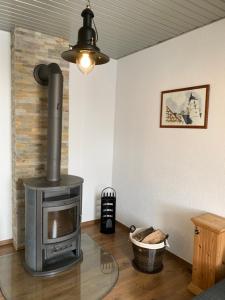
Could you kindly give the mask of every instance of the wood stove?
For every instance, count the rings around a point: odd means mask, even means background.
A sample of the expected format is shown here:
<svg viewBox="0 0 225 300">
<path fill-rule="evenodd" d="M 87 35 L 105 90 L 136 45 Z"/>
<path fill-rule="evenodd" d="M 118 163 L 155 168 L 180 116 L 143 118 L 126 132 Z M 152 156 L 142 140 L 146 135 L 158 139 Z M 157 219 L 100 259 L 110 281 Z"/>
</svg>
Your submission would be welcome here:
<svg viewBox="0 0 225 300">
<path fill-rule="evenodd" d="M 51 275 L 57 272 L 65 270 L 69 266 L 82 258 L 82 254 L 80 246 L 80 229 L 81 211 L 82 189 L 82 178 L 68 175 L 62 175 L 60 181 L 56 184 L 51 184 L 44 178 L 34 179 L 28 179 L 24 181 L 25 187 L 26 210 L 25 227 L 25 258 L 26 268 L 34 275 Z"/>
<path fill-rule="evenodd" d="M 42 85 L 48 85 L 48 141 L 47 172 L 47 177 L 37 178 L 32 178 L 24 180 L 25 192 L 25 267 L 33 276 L 39 276 L 52 275 L 67 268 L 82 259 L 82 254 L 80 242 L 80 229 L 82 202 L 82 189 L 83 179 L 79 177 L 70 175 L 60 175 L 61 147 L 62 121 L 62 101 L 63 79 L 62 72 L 57 64 L 51 64 L 49 65 L 38 65 L 34 70 L 34 76 L 37 82 Z"/>
</svg>

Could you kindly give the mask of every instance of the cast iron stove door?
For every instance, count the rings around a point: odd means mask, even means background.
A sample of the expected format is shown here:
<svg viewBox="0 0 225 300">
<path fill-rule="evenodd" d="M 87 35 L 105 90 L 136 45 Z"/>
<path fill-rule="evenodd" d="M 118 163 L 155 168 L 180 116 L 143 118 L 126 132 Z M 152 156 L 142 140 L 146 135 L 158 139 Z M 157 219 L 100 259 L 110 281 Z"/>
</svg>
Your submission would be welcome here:
<svg viewBox="0 0 225 300">
<path fill-rule="evenodd" d="M 80 214 L 79 202 L 76 202 L 65 205 L 59 206 L 49 206 L 43 208 L 43 240 L 44 244 L 61 242 L 71 238 L 74 236 L 79 228 Z"/>
</svg>

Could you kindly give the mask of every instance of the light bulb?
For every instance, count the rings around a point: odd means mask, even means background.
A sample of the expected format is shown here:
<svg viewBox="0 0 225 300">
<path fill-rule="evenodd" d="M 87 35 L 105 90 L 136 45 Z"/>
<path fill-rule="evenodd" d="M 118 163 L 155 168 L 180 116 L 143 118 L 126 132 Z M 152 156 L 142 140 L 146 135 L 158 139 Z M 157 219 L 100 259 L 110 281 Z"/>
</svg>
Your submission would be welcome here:
<svg viewBox="0 0 225 300">
<path fill-rule="evenodd" d="M 94 59 L 91 56 L 88 52 L 81 52 L 78 56 L 76 60 L 76 63 L 79 69 L 82 73 L 87 75 L 88 74 L 94 69 L 95 63 Z"/>
</svg>

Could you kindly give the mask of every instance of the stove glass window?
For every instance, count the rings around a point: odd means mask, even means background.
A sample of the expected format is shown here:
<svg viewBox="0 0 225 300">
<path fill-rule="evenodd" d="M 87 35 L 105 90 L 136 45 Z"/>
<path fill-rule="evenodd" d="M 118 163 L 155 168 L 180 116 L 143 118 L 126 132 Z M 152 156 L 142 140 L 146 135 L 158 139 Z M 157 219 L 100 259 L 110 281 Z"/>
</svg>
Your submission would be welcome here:
<svg viewBox="0 0 225 300">
<path fill-rule="evenodd" d="M 76 227 L 77 221 L 76 223 L 77 210 L 77 206 L 71 208 L 63 210 L 55 211 L 49 211 L 48 214 L 48 239 L 54 239 L 62 237 L 70 234 L 76 231 Z"/>
</svg>

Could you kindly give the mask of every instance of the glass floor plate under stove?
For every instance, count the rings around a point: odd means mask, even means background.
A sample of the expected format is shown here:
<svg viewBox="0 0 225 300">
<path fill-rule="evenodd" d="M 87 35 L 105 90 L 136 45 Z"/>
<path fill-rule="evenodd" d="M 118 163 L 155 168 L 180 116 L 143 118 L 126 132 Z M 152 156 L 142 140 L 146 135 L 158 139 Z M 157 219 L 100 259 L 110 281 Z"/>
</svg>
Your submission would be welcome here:
<svg viewBox="0 0 225 300">
<path fill-rule="evenodd" d="M 13 254 L 0 256 L 0 286 L 6 300 L 80 300 L 95 300 L 102 299 L 114 286 L 118 278 L 118 266 L 112 255 L 105 251 L 92 239 L 86 234 L 82 234 L 81 241 L 81 246 L 83 253 L 83 261 L 79 262 L 68 270 L 53 277 L 33 277 L 25 271 L 23 266 L 24 256 L 24 251 L 19 251 Z"/>
</svg>

